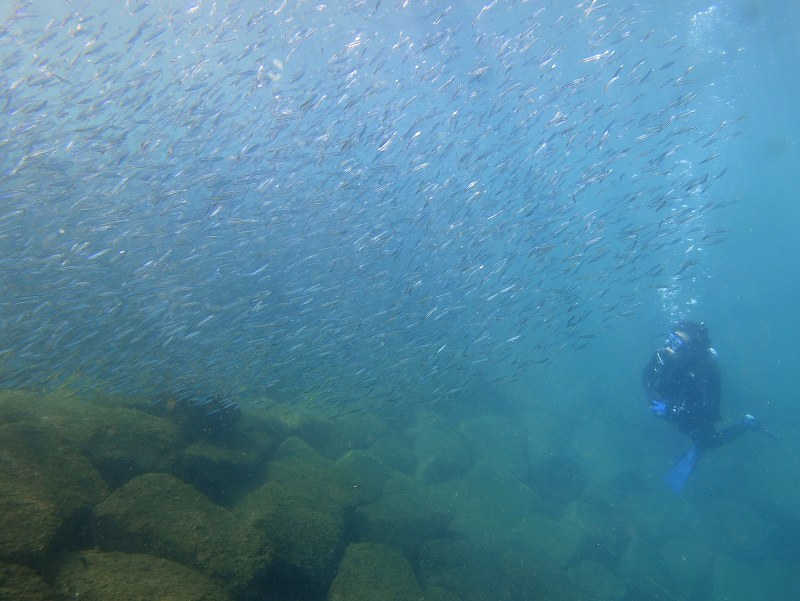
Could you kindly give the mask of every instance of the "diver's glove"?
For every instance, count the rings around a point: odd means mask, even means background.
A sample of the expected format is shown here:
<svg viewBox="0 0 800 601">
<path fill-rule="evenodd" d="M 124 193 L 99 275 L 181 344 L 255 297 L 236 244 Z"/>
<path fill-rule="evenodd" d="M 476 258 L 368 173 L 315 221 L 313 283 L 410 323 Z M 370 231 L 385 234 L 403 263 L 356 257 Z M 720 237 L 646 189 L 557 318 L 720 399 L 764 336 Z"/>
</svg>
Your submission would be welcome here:
<svg viewBox="0 0 800 601">
<path fill-rule="evenodd" d="M 760 429 L 760 425 L 756 417 L 751 414 L 747 414 L 742 418 L 741 422 L 747 429 L 752 430 L 756 430 Z"/>
<path fill-rule="evenodd" d="M 778 438 L 775 436 L 762 426 L 755 416 L 751 414 L 747 414 L 742 418 L 741 423 L 745 429 L 763 434 L 775 440 Z"/>
<path fill-rule="evenodd" d="M 654 399 L 650 401 L 650 407 L 651 413 L 659 417 L 665 417 L 668 411 L 667 406 L 664 402 Z"/>
</svg>

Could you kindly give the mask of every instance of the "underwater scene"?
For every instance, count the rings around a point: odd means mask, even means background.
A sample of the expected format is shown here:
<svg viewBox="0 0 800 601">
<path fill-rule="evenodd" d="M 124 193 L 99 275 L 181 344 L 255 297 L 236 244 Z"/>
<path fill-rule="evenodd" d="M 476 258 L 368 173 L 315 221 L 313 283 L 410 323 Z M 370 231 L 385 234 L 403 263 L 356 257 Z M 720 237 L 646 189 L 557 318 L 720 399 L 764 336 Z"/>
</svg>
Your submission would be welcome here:
<svg viewBox="0 0 800 601">
<path fill-rule="evenodd" d="M 0 601 L 739 601 L 800 598 L 800 412 L 797 407 L 800 279 L 800 118 L 800 3 L 794 1 L 436 0 L 9 0 L 0 9 Z"/>
</svg>

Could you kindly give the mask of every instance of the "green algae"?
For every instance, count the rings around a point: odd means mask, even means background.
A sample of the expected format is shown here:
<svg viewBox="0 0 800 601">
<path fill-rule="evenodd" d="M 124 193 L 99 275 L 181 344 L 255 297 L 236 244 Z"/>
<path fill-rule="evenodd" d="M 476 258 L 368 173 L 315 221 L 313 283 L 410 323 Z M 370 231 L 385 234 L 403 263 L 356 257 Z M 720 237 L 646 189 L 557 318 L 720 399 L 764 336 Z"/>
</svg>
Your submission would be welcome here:
<svg viewBox="0 0 800 601">
<path fill-rule="evenodd" d="M 391 475 L 390 469 L 369 453 L 359 450 L 347 452 L 336 461 L 336 466 L 340 475 L 339 480 L 349 489 L 356 504 L 361 505 L 375 502 L 381 497 L 383 488 Z"/>
<path fill-rule="evenodd" d="M 423 596 L 410 563 L 399 551 L 385 545 L 369 543 L 358 543 L 348 546 L 328 595 L 328 601 L 374 601 L 379 599 L 383 601 L 421 601 Z"/>
<path fill-rule="evenodd" d="M 235 590 L 244 587 L 264 570 L 271 557 L 271 552 L 266 541 L 239 521 L 234 514 L 212 502 L 194 488 L 171 475 L 154 473 L 136 477 L 97 505 L 92 520 L 92 529 L 100 548 L 133 553 L 146 553 L 176 561 L 228 583 Z"/>
<path fill-rule="evenodd" d="M 712 587 L 728 590 L 717 575 L 733 573 L 746 546 L 732 538 L 739 532 L 766 537 L 756 524 L 720 527 L 702 523 L 700 511 L 653 488 L 625 481 L 590 482 L 553 499 L 545 488 L 556 475 L 524 481 L 525 474 L 545 459 L 535 444 L 526 451 L 520 424 L 501 417 L 442 426 L 427 413 L 378 429 L 379 437 L 366 435 L 374 419 L 357 428 L 353 419 L 334 420 L 245 408 L 235 438 L 188 437 L 166 416 L 151 415 L 125 403 L 83 403 L 66 394 L 0 393 L 0 557 L 4 562 L 0 590 L 7 598 L 33 601 L 82 590 L 82 598 L 100 601 L 135 598 L 304 601 L 373 598 L 424 599 L 428 601 L 513 601 L 520 598 L 618 601 L 626 593 L 648 598 L 668 590 L 690 595 Z M 161 597 L 134 582 L 147 570 L 159 579 Z M 729 538 L 731 558 L 720 562 L 714 549 Z M 204 583 L 200 590 L 183 584 L 184 579 Z M 731 506 L 729 523 L 742 512 Z M 675 523 L 685 524 L 683 532 L 671 532 Z M 648 576 L 662 570 L 658 584 Z M 182 576 L 170 581 L 167 571 Z"/>
<path fill-rule="evenodd" d="M 345 543 L 345 517 L 358 500 L 358 493 L 344 471 L 334 462 L 324 457 L 301 439 L 292 436 L 281 444 L 269 466 L 264 484 L 244 497 L 235 509 L 236 515 L 254 532 L 258 532 L 270 542 L 283 569 L 293 580 L 305 580 L 315 589 L 326 588 L 335 574 L 336 563 Z"/>
<path fill-rule="evenodd" d="M 218 444 L 208 440 L 200 440 L 191 444 L 178 455 L 172 471 L 179 477 L 219 504 L 226 505 L 233 503 L 243 492 L 247 490 L 274 451 L 277 444 L 273 438 L 266 434 L 257 432 L 242 432 L 238 438 Z"/>
<path fill-rule="evenodd" d="M 0 426 L 0 439 L 2 443 L 0 450 L 0 560 L 37 564 L 42 562 L 48 554 L 57 550 L 72 522 L 87 512 L 108 493 L 102 477 L 88 460 L 80 454 L 59 435 L 54 435 L 51 427 L 33 423 L 5 423 Z"/>
<path fill-rule="evenodd" d="M 455 507 L 448 501 L 444 501 L 434 494 L 420 481 L 410 476 L 395 472 L 385 485 L 381 498 L 374 503 L 357 508 L 354 515 L 354 534 L 358 539 L 376 543 L 387 544 L 400 550 L 408 557 L 414 557 L 423 543 L 429 539 L 447 535 L 449 525 L 454 518 Z"/>
<path fill-rule="evenodd" d="M 173 425 L 167 421 L 135 409 L 119 406 L 104 406 L 97 403 L 84 403 L 67 394 L 53 393 L 47 395 L 17 391 L 2 391 L 0 395 L 0 422 L 26 424 L 38 427 L 64 452 L 84 456 L 97 468 L 111 487 L 116 487 L 136 475 L 153 471 L 168 471 L 174 462 L 183 443 Z"/>
<path fill-rule="evenodd" d="M 50 601 L 56 597 L 55 593 L 50 585 L 32 569 L 26 566 L 0 563 L 0 601 Z"/>
<path fill-rule="evenodd" d="M 173 561 L 141 554 L 130 554 L 115 552 L 84 551 L 67 558 L 57 577 L 57 585 L 64 598 L 92 601 L 228 601 L 228 596 L 220 585 L 199 573 Z"/>
</svg>

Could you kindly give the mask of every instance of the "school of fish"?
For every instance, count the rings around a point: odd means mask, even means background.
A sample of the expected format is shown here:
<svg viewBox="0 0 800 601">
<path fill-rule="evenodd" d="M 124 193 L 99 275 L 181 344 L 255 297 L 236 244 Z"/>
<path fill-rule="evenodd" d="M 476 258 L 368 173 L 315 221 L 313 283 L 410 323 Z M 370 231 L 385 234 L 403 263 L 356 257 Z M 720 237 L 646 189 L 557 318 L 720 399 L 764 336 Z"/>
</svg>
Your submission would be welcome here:
<svg viewBox="0 0 800 601">
<path fill-rule="evenodd" d="M 551 360 L 554 353 L 582 348 L 606 328 L 637 314 L 660 293 L 678 295 L 703 273 L 703 249 L 726 238 L 708 215 L 730 202 L 715 195 L 714 183 L 727 172 L 719 151 L 742 131 L 744 120 L 696 79 L 686 35 L 658 27 L 658 9 L 598 0 L 455 2 L 392 0 L 308 2 L 88 0 L 44 8 L 29 0 L 4 10 L 0 41 L 0 386 L 72 385 L 85 395 L 113 392 L 159 397 L 182 394 L 236 401 L 314 401 L 335 411 L 396 409 L 457 399 L 489 380 L 501 382 Z"/>
</svg>

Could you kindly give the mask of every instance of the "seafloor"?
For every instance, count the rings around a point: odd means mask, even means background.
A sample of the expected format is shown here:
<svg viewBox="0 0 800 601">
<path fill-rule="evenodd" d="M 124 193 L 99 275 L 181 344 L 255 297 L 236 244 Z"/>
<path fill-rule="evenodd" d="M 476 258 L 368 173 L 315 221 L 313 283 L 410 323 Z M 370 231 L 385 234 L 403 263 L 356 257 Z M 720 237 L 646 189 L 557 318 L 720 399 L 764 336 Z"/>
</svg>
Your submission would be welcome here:
<svg viewBox="0 0 800 601">
<path fill-rule="evenodd" d="M 424 410 L 392 420 L 361 414 L 332 418 L 309 412 L 207 405 L 171 400 L 153 406 L 129 400 L 81 401 L 68 393 L 0 392 L 0 600 L 167 601 L 327 600 L 332 601 L 427 601 L 728 599 L 744 566 L 734 553 L 718 554 L 702 529 L 677 539 L 668 532 L 676 520 L 698 520 L 687 503 L 671 501 L 670 493 L 623 478 L 610 482 L 595 481 L 569 453 L 554 452 L 547 440 L 533 440 L 512 412 L 451 419 Z"/>
</svg>

